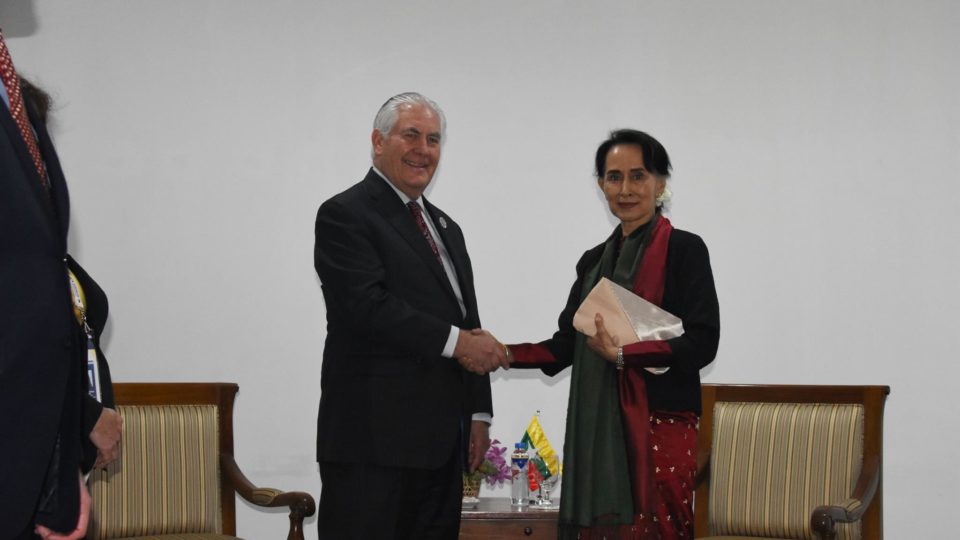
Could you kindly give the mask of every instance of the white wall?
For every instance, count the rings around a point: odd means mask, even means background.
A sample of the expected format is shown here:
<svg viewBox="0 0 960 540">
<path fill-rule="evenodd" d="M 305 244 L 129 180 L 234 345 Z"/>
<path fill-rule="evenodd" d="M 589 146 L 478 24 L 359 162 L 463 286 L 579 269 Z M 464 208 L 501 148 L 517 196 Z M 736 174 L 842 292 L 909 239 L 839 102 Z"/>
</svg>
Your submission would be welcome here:
<svg viewBox="0 0 960 540">
<path fill-rule="evenodd" d="M 943 537 L 948 521 L 920 517 L 949 515 L 960 475 L 950 458 L 960 443 L 951 399 L 957 379 L 958 239 L 960 81 L 956 61 L 960 4 L 949 1 L 512 2 L 408 2 L 42 0 L 3 3 L 0 19 L 18 68 L 56 95 L 54 134 L 73 194 L 72 250 L 110 294 L 112 314 L 106 347 L 116 381 L 223 380 L 240 383 L 236 418 L 237 460 L 257 483 L 320 493 L 313 448 L 325 311 L 312 263 L 313 221 L 319 202 L 359 180 L 368 164 L 370 123 L 378 106 L 393 93 L 414 89 L 437 99 L 449 117 L 449 138 L 430 198 L 461 222 L 474 262 L 484 324 L 507 343 L 548 337 L 569 288 L 578 255 L 607 236 L 613 224 L 590 177 L 593 150 L 611 127 L 638 127 L 660 138 L 675 161 L 673 223 L 703 235 L 712 253 L 723 323 L 720 354 L 703 375 L 710 382 L 891 384 L 886 417 L 885 504 L 887 538 Z M 494 375 L 495 437 L 516 440 L 536 408 L 557 447 L 561 443 L 569 375 L 547 381 L 529 372 Z M 238 529 L 246 538 L 274 538 L 287 522 L 282 515 L 266 516 L 241 504 Z"/>
</svg>

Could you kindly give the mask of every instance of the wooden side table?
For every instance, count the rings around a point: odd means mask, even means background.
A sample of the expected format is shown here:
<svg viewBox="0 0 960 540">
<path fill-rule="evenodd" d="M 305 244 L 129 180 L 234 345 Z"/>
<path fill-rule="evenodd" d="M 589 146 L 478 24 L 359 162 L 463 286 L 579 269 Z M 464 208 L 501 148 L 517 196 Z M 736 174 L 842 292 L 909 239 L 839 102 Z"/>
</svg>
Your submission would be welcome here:
<svg viewBox="0 0 960 540">
<path fill-rule="evenodd" d="M 531 507 L 519 508 L 511 507 L 509 498 L 481 498 L 477 509 L 463 509 L 459 539 L 464 540 L 508 540 L 519 539 L 556 540 L 558 533 L 557 525 L 558 509 L 539 509 Z"/>
</svg>

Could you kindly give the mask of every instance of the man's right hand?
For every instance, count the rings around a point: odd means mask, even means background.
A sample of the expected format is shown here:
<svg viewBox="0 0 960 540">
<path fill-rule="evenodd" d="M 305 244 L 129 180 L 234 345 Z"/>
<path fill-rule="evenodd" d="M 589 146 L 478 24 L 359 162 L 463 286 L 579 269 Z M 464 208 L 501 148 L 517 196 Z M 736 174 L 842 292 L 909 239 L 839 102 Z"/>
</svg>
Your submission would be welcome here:
<svg viewBox="0 0 960 540">
<path fill-rule="evenodd" d="M 506 348 L 487 331 L 479 329 L 469 331 L 461 329 L 454 351 L 454 355 L 463 368 L 477 374 L 485 374 L 502 367 L 509 370 L 509 363 L 506 353 Z"/>
<path fill-rule="evenodd" d="M 90 434 L 90 438 L 97 449 L 97 457 L 93 468 L 102 468 L 114 461 L 119 457 L 119 444 L 121 439 L 122 429 L 122 417 L 113 409 L 104 407 L 99 418 Z"/>
</svg>

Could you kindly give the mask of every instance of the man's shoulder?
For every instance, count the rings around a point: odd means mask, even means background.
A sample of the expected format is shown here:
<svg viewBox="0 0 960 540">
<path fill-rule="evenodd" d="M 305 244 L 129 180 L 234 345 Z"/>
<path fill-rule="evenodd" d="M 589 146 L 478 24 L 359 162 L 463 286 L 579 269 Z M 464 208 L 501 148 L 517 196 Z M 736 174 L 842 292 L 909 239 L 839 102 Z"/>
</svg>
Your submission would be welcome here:
<svg viewBox="0 0 960 540">
<path fill-rule="evenodd" d="M 321 211 L 324 207 L 337 206 L 345 206 L 354 207 L 361 204 L 369 204 L 370 201 L 382 194 L 382 191 L 377 183 L 383 181 L 371 170 L 363 179 L 344 190 L 330 197 L 321 204 Z"/>
<path fill-rule="evenodd" d="M 330 197 L 322 203 L 321 208 L 333 205 L 341 205 L 352 206 L 363 199 L 362 183 L 358 183 Z"/>
</svg>

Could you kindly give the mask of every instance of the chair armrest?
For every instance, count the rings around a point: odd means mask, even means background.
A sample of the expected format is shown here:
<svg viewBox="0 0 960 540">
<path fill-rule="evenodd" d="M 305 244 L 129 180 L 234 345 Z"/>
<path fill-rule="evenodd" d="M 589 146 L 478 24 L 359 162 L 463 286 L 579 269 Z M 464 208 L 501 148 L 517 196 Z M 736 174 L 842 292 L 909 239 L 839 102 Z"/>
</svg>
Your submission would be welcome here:
<svg viewBox="0 0 960 540">
<path fill-rule="evenodd" d="M 251 483 L 241 471 L 235 461 L 233 456 L 228 454 L 221 454 L 221 466 L 222 472 L 229 480 L 239 495 L 247 501 L 257 506 L 266 507 L 290 507 L 290 527 L 287 540 L 304 540 L 303 527 L 304 519 L 313 515 L 316 509 L 315 502 L 312 496 L 305 492 L 293 491 L 285 492 L 271 488 L 260 488 Z"/>
<path fill-rule="evenodd" d="M 828 540 L 836 537 L 835 523 L 846 523 L 858 521 L 870 505 L 879 483 L 880 471 L 879 457 L 872 456 L 864 460 L 860 476 L 852 494 L 850 498 L 836 505 L 826 505 L 818 507 L 813 511 L 811 518 L 811 525 L 814 531 L 823 539 Z"/>
<path fill-rule="evenodd" d="M 694 486 L 695 488 L 699 486 L 709 478 L 710 466 L 710 457 L 711 455 L 709 451 L 698 451 L 697 458 L 697 467 L 694 482 Z"/>
</svg>

